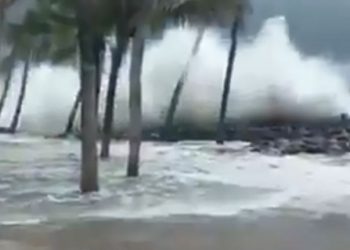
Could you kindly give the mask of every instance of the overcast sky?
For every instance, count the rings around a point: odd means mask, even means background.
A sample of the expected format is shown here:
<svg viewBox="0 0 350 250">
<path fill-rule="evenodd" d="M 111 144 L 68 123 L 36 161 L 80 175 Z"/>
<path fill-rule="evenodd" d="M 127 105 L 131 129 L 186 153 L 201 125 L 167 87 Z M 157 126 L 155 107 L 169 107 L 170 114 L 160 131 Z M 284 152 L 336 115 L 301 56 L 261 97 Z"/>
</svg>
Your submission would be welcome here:
<svg viewBox="0 0 350 250">
<path fill-rule="evenodd" d="M 253 12 L 248 18 L 245 32 L 248 34 L 253 34 L 257 32 L 265 19 L 272 16 L 281 15 L 285 16 L 289 24 L 291 37 L 299 49 L 308 54 L 321 54 L 333 57 L 338 60 L 350 60 L 350 0 L 250 0 L 253 8 Z M 12 9 L 8 15 L 13 20 L 20 18 L 23 14 L 23 10 L 36 0 L 18 1 L 23 5 Z"/>
<path fill-rule="evenodd" d="M 339 60 L 350 60 L 350 0 L 251 0 L 253 7 L 253 13 L 248 19 L 247 33 L 254 33 L 260 28 L 262 23 L 266 18 L 277 15 L 281 15 L 285 16 L 290 28 L 290 35 L 293 40 L 300 49 L 309 54 L 321 54 L 331 56 Z"/>
</svg>

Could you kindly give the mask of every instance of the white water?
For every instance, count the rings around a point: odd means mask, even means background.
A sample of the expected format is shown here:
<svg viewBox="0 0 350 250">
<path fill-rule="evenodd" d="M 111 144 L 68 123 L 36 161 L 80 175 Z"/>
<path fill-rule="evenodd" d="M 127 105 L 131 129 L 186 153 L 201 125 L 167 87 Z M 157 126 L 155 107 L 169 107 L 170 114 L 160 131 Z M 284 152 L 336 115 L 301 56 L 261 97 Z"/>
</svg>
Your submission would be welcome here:
<svg viewBox="0 0 350 250">
<path fill-rule="evenodd" d="M 0 136 L 0 167 L 2 171 L 0 178 L 0 224 L 39 223 L 44 220 L 96 216 L 127 218 L 175 215 L 212 215 L 217 216 L 236 215 L 248 210 L 282 209 L 287 208 L 309 210 L 317 215 L 331 212 L 349 214 L 350 180 L 348 172 L 349 154 L 339 158 L 320 156 L 299 156 L 277 157 L 251 153 L 236 142 L 223 148 L 207 143 L 154 144 L 145 142 L 142 151 L 142 177 L 133 181 L 123 179 L 127 147 L 124 143 L 112 144 L 112 161 L 101 163 L 101 193 L 82 198 L 78 191 L 79 165 L 79 143 L 72 141 L 45 140 L 38 138 Z M 309 58 L 302 55 L 291 44 L 285 20 L 279 17 L 268 20 L 256 38 L 240 43 L 231 94 L 229 116 L 236 117 L 268 113 L 271 108 L 269 102 L 272 95 L 286 112 L 317 117 L 333 115 L 349 111 L 350 103 L 346 78 L 340 73 L 346 66 L 339 66 L 323 58 Z M 32 71 L 21 124 L 21 131 L 44 134 L 61 132 L 78 88 L 78 75 L 73 69 L 42 66 Z M 145 118 L 148 124 L 160 122 L 161 113 L 166 109 L 173 88 L 188 57 L 196 35 L 195 29 L 176 29 L 167 31 L 165 39 L 149 46 L 145 58 L 143 81 Z M 181 101 L 179 113 L 181 118 L 200 123 L 213 123 L 218 112 L 228 47 L 214 30 L 208 30 L 194 65 L 191 70 Z M 116 117 L 118 126 L 122 127 L 127 125 L 127 61 L 123 68 L 118 94 Z M 13 88 L 0 125 L 5 125 L 10 119 L 17 93 Z M 16 74 L 16 83 L 20 82 L 20 75 Z M 105 82 L 109 72 L 105 72 L 104 78 Z"/>
<path fill-rule="evenodd" d="M 256 115 L 265 115 L 271 112 L 272 105 L 271 101 L 286 113 L 312 117 L 324 117 L 337 115 L 343 112 L 349 113 L 350 105 L 350 96 L 348 92 L 348 83 L 345 77 L 340 73 L 344 68 L 322 57 L 307 57 L 299 53 L 292 43 L 288 33 L 288 27 L 283 17 L 276 17 L 267 20 L 258 35 L 249 41 L 241 42 L 238 50 L 229 105 L 229 117 L 240 117 Z M 145 124 L 150 125 L 161 122 L 169 102 L 171 93 L 182 70 L 189 56 L 197 31 L 188 28 L 168 30 L 163 40 L 150 45 L 146 53 L 143 72 L 144 112 Z M 63 130 L 69 111 L 78 88 L 78 79 L 76 70 L 69 68 L 61 68 L 44 65 L 31 71 L 29 87 L 22 118 L 20 129 L 27 132 L 45 134 L 59 133 Z M 199 53 L 190 72 L 180 104 L 178 118 L 204 125 L 212 124 L 217 118 L 227 57 L 228 43 L 220 39 L 219 34 L 213 30 L 208 30 L 206 34 Z M 117 127 L 122 128 L 126 126 L 128 118 L 127 96 L 128 92 L 128 58 L 122 70 L 120 85 L 118 91 L 116 117 Z M 0 122 L 1 125 L 6 125 L 9 121 L 15 105 L 16 92 L 14 89 Z M 104 82 L 107 82 L 108 72 L 104 73 Z M 15 78 L 18 84 L 20 76 L 19 71 Z"/>
<path fill-rule="evenodd" d="M 141 177 L 133 180 L 124 178 L 127 155 L 127 143 L 121 142 L 112 144 L 112 160 L 100 162 L 100 181 L 101 189 L 99 193 L 81 197 L 78 192 L 79 174 L 79 142 L 35 138 L 0 136 L 1 153 L 0 158 L 0 167 L 2 171 L 0 178 L 0 225 L 39 223 L 45 221 L 79 218 L 104 217 L 109 218 L 147 218 L 177 215 L 243 216 L 248 212 L 263 213 L 273 211 L 283 211 L 287 209 L 291 212 L 299 214 L 299 210 L 306 211 L 308 216 L 322 216 L 328 213 L 344 214 L 349 216 L 350 179 L 349 168 L 350 155 L 334 158 L 328 156 L 312 155 L 288 156 L 284 157 L 264 155 L 249 152 L 246 144 L 237 142 L 218 147 L 212 142 L 186 142 L 174 144 L 144 143 L 142 149 Z"/>
</svg>

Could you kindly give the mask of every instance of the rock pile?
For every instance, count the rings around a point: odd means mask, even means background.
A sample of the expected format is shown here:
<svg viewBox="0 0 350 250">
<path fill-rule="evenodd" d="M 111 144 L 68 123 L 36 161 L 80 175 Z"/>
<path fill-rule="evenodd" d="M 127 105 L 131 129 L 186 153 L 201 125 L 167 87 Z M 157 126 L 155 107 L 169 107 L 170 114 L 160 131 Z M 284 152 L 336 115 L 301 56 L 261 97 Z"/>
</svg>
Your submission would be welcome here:
<svg viewBox="0 0 350 250">
<path fill-rule="evenodd" d="M 308 126 L 300 126 L 296 128 L 293 128 L 289 126 L 275 127 L 266 127 L 260 132 L 260 136 L 251 137 L 249 140 L 252 145 L 252 151 L 258 152 L 284 154 L 297 154 L 301 153 L 322 154 L 342 154 L 350 152 L 350 127 L 343 123 L 333 124 L 331 126 L 322 127 Z"/>
</svg>

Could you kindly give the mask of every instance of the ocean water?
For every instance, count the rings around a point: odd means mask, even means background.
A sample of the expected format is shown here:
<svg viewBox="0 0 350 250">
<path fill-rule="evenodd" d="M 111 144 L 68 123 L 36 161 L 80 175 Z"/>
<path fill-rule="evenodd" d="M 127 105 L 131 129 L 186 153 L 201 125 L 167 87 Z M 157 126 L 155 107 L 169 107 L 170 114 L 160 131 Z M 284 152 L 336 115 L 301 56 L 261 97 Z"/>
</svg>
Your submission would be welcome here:
<svg viewBox="0 0 350 250">
<path fill-rule="evenodd" d="M 175 216 L 239 216 L 250 211 L 260 213 L 279 210 L 302 211 L 316 218 L 332 212 L 349 216 L 350 178 L 348 171 L 350 155 L 345 155 L 340 158 L 318 155 L 287 156 L 283 157 L 250 153 L 248 144 L 241 142 L 233 142 L 221 147 L 212 142 L 185 142 L 173 144 L 146 142 L 142 146 L 141 175 L 138 179 L 129 179 L 125 178 L 127 153 L 127 142 L 112 143 L 112 160 L 100 162 L 100 180 L 101 192 L 81 197 L 78 189 L 80 166 L 80 149 L 78 141 L 46 139 L 21 136 L 16 137 L 0 136 L 1 151 L 0 166 L 2 173 L 0 177 L 0 223 L 5 225 L 38 223 L 50 221 L 98 218 L 147 218 Z"/>
<path fill-rule="evenodd" d="M 339 63 L 324 56 L 305 56 L 293 44 L 288 31 L 288 25 L 284 17 L 278 16 L 266 20 L 256 36 L 240 39 L 229 100 L 228 119 L 268 115 L 277 107 L 286 114 L 313 118 L 333 116 L 349 112 L 350 103 L 348 65 Z M 144 126 L 152 126 L 163 123 L 171 95 L 177 81 L 188 59 L 198 30 L 189 27 L 169 29 L 163 39 L 149 44 L 146 51 L 142 77 Z M 180 102 L 176 119 L 203 126 L 211 126 L 217 121 L 229 44 L 217 30 L 207 29 L 199 51 L 192 64 Z M 62 67 L 52 67 L 48 65 L 42 65 L 33 68 L 30 74 L 28 91 L 20 124 L 20 130 L 27 133 L 43 135 L 50 135 L 62 132 L 79 86 L 77 69 Z M 123 65 L 117 92 L 115 116 L 115 130 L 125 129 L 128 123 L 128 76 L 129 54 Z M 16 72 L 9 100 L 0 119 L 0 124 L 5 127 L 9 122 L 14 110 L 21 74 L 21 64 Z M 102 96 L 105 96 L 106 85 L 110 60 L 107 60 L 103 80 Z M 100 104 L 101 110 L 105 107 L 103 97 Z M 79 129 L 79 119 L 76 120 L 76 129 Z"/>
<path fill-rule="evenodd" d="M 18 136 L 0 135 L 0 223 L 4 225 L 39 223 L 45 221 L 78 218 L 102 217 L 107 218 L 143 218 L 186 215 L 234 216 L 249 211 L 293 210 L 310 212 L 315 217 L 328 213 L 338 213 L 349 215 L 350 179 L 348 174 L 349 154 L 336 158 L 321 155 L 273 156 L 249 152 L 249 145 L 239 142 L 230 143 L 222 147 L 217 146 L 212 142 L 185 142 L 174 144 L 144 142 L 142 149 L 141 177 L 130 181 L 124 177 L 127 151 L 127 143 L 123 142 L 112 143 L 112 160 L 100 163 L 101 192 L 83 197 L 78 192 L 80 157 L 79 141 L 43 139 L 42 135 L 50 135 L 62 132 L 70 109 L 78 89 L 78 78 L 76 69 L 43 65 L 32 69 Z M 275 17 L 267 20 L 256 36 L 240 40 L 229 103 L 228 118 L 235 118 L 270 114 L 276 105 L 287 114 L 311 117 L 327 117 L 349 112 L 350 97 L 348 90 L 347 66 L 330 60 L 323 56 L 311 57 L 302 54 L 292 43 L 285 18 Z M 150 44 L 146 52 L 142 78 L 143 84 L 144 125 L 149 126 L 161 123 L 173 89 L 189 56 L 197 31 L 188 27 L 168 30 L 163 40 Z M 203 125 L 214 124 L 217 118 L 229 43 L 215 30 L 208 29 L 198 54 L 194 59 L 181 99 L 177 119 Z M 128 123 L 128 72 L 129 56 L 123 66 L 117 93 L 115 130 L 125 129 Z M 0 124 L 4 127 L 8 124 L 14 109 L 20 80 L 21 65 L 19 65 Z M 103 95 L 105 90 L 108 73 L 108 69 L 104 73 Z M 103 98 L 99 106 L 104 107 Z M 80 124 L 77 118 L 76 130 Z M 110 63 L 107 59 L 106 70 Z"/>
</svg>

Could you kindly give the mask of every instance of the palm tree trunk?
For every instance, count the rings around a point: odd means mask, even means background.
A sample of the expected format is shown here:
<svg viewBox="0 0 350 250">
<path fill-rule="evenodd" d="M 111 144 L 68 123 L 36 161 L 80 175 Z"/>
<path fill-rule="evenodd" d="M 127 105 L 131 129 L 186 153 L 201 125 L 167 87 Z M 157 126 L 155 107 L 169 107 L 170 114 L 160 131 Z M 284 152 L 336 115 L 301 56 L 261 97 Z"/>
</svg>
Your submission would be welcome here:
<svg viewBox="0 0 350 250">
<path fill-rule="evenodd" d="M 5 11 L 4 7 L 0 6 L 0 56 L 1 56 L 3 48 L 4 39 L 5 33 L 4 35 L 5 27 Z"/>
<path fill-rule="evenodd" d="M 129 81 L 130 79 L 129 100 L 129 152 L 127 174 L 128 177 L 134 177 L 138 176 L 139 172 L 139 159 L 141 143 L 142 129 L 142 92 L 141 83 L 142 67 L 144 51 L 145 43 L 144 35 L 144 31 L 142 27 L 138 27 L 135 34 L 133 38 L 131 61 L 130 72 Z"/>
<path fill-rule="evenodd" d="M 15 133 L 17 129 L 19 121 L 20 116 L 22 111 L 23 104 L 26 93 L 27 86 L 28 80 L 28 75 L 29 73 L 31 60 L 32 52 L 30 51 L 27 56 L 25 60 L 24 65 L 22 79 L 21 87 L 19 96 L 17 104 L 15 111 L 10 127 L 9 132 L 11 133 Z"/>
<path fill-rule="evenodd" d="M 228 60 L 226 72 L 224 83 L 224 87 L 223 91 L 220 111 L 220 115 L 217 130 L 217 138 L 216 140 L 217 144 L 223 144 L 225 139 L 225 121 L 227 109 L 228 100 L 229 96 L 231 80 L 233 71 L 234 62 L 236 54 L 237 42 L 237 36 L 239 25 L 239 19 L 235 18 L 231 31 L 231 48 L 230 48 Z"/>
<path fill-rule="evenodd" d="M 15 66 L 15 49 L 14 47 L 11 53 L 9 65 L 4 85 L 3 91 L 0 98 L 0 117 L 6 101 L 10 86 L 11 81 L 12 79 L 13 73 Z"/>
<path fill-rule="evenodd" d="M 98 115 L 98 108 L 100 89 L 101 87 L 102 71 L 104 63 L 104 48 L 100 46 L 102 46 L 101 42 L 103 42 L 103 40 L 97 40 L 99 41 L 95 41 L 94 48 L 94 57 L 97 71 L 96 76 L 96 107 L 97 117 Z M 67 124 L 64 133 L 59 136 L 60 137 L 65 137 L 70 134 L 72 133 L 73 128 L 76 117 L 78 110 L 80 102 L 81 104 L 82 96 L 82 91 L 80 88 L 75 98 L 75 100 L 69 115 Z"/>
<path fill-rule="evenodd" d="M 120 35 L 116 38 L 118 39 L 117 48 L 112 49 L 112 62 L 107 93 L 106 100 L 106 104 L 104 120 L 102 134 L 101 157 L 104 159 L 109 158 L 110 153 L 109 150 L 111 138 L 114 115 L 115 97 L 118 77 L 120 68 L 122 63 L 123 57 L 126 51 L 128 43 L 128 37 Z"/>
<path fill-rule="evenodd" d="M 82 97 L 82 92 L 80 88 L 75 98 L 75 100 L 72 108 L 69 115 L 67 124 L 64 133 L 59 137 L 65 137 L 72 133 L 73 128 L 76 115 L 78 111 L 79 105 L 81 103 Z"/>
<path fill-rule="evenodd" d="M 173 125 L 176 112 L 179 102 L 180 96 L 182 92 L 184 85 L 186 79 L 188 75 L 190 67 L 194 58 L 198 52 L 200 47 L 200 45 L 204 35 L 205 29 L 204 27 L 201 27 L 198 32 L 190 57 L 181 75 L 173 92 L 166 118 L 163 131 L 165 138 L 169 138 Z"/>
<path fill-rule="evenodd" d="M 98 111 L 99 106 L 99 101 L 101 85 L 102 75 L 103 68 L 104 62 L 104 43 L 103 36 L 100 35 L 95 38 L 94 47 L 94 55 L 97 72 L 96 77 L 96 111 L 98 116 L 99 110 Z"/>
<path fill-rule="evenodd" d="M 79 0 L 77 7 L 78 26 L 79 34 L 80 62 L 80 76 L 82 96 L 81 115 L 82 151 L 81 171 L 80 188 L 82 193 L 92 192 L 98 190 L 98 175 L 97 148 L 96 144 L 97 136 L 97 116 L 95 111 L 96 109 L 96 76 L 97 72 L 96 65 L 94 61 L 94 53 L 93 49 L 94 45 L 94 33 L 89 23 L 92 19 L 90 14 L 92 10 L 89 4 L 91 2 L 84 0 Z"/>
</svg>

